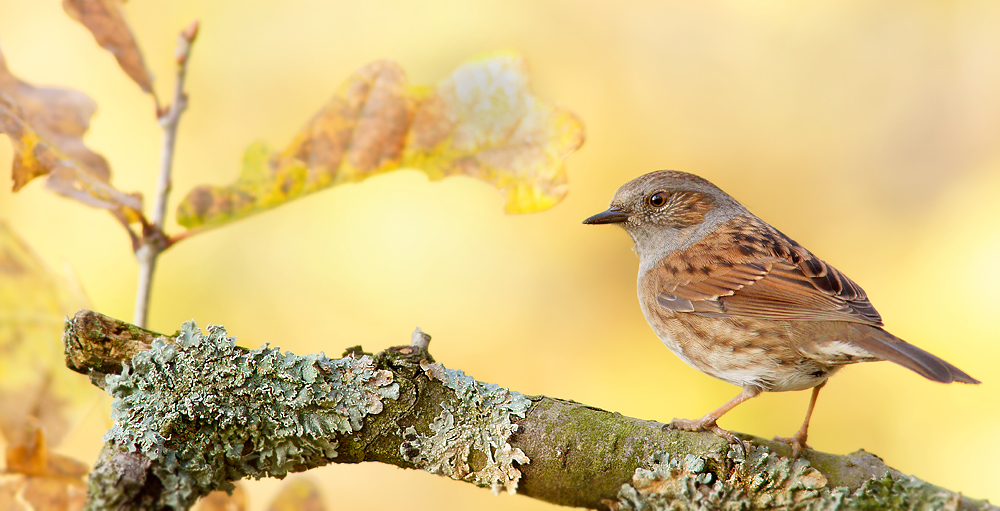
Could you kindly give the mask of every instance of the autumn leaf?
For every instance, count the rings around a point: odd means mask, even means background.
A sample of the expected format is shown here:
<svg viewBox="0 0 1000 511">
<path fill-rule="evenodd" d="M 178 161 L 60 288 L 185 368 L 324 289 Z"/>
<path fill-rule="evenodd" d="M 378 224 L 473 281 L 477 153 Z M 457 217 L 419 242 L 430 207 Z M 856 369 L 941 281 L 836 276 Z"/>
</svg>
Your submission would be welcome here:
<svg viewBox="0 0 1000 511">
<path fill-rule="evenodd" d="M 248 507 L 248 497 L 243 485 L 237 480 L 231 494 L 225 491 L 214 491 L 199 500 L 193 508 L 194 511 L 245 511 Z"/>
<path fill-rule="evenodd" d="M 34 178 L 49 174 L 46 185 L 49 189 L 88 205 L 109 210 L 124 223 L 136 222 L 141 216 L 142 204 L 141 196 L 118 191 L 110 183 L 110 169 L 106 160 L 83 144 L 82 138 L 96 109 L 92 100 L 81 92 L 63 88 L 37 87 L 21 81 L 10 72 L 0 52 L 0 133 L 6 134 L 11 140 L 15 153 L 12 169 L 13 190 L 17 191 Z"/>
<path fill-rule="evenodd" d="M 100 392 L 86 384 L 85 378 L 66 370 L 64 352 L 61 340 L 64 318 L 90 305 L 74 279 L 57 275 L 50 271 L 31 250 L 4 222 L 0 221 L 0 355 L 0 432 L 10 445 L 26 441 L 27 431 L 36 426 L 44 428 L 49 439 L 57 443 L 64 435 L 74 415 L 82 412 Z"/>
<path fill-rule="evenodd" d="M 491 184 L 503 192 L 508 213 L 539 211 L 557 204 L 568 191 L 564 160 L 583 143 L 583 126 L 573 113 L 535 97 L 529 88 L 527 68 L 522 57 L 511 53 L 496 53 L 467 62 L 434 87 L 410 86 L 400 65 L 390 61 L 378 61 L 360 68 L 344 83 L 331 100 L 304 126 L 285 150 L 276 154 L 259 142 L 247 148 L 239 178 L 230 186 L 200 186 L 190 191 L 178 208 L 178 223 L 190 229 L 220 224 L 277 206 L 314 191 L 403 168 L 418 168 L 434 180 L 455 175 L 471 176 Z"/>
<path fill-rule="evenodd" d="M 49 448 L 63 438 L 72 422 L 79 419 L 101 393 L 87 383 L 84 377 L 66 370 L 61 339 L 64 317 L 89 305 L 73 279 L 61 278 L 50 272 L 30 249 L 4 222 L 0 222 L 0 357 L 0 431 L 6 444 L 6 469 L 0 476 L 0 509 L 29 510 L 81 509 L 86 490 L 82 478 L 89 470 L 88 465 L 52 452 Z"/>
<path fill-rule="evenodd" d="M 0 472 L 0 509 L 11 511 L 63 511 L 83 509 L 87 489 L 84 477 L 89 471 L 89 466 L 77 460 L 49 451 L 43 430 L 35 427 L 28 441 L 9 447 L 6 453 L 6 470 Z"/>
<path fill-rule="evenodd" d="M 43 168 L 28 168 L 26 172 L 29 176 L 14 172 L 15 192 L 32 178 L 45 174 L 58 164 L 58 155 L 45 147 L 50 143 L 64 153 L 85 165 L 97 177 L 104 180 L 109 179 L 110 173 L 108 163 L 103 157 L 84 146 L 81 138 L 89 127 L 89 121 L 96 111 L 96 107 L 92 100 L 82 93 L 69 89 L 36 87 L 21 81 L 11 74 L 0 52 L 0 92 L 6 95 L 0 103 L 4 116 L 0 119 L 4 130 L 15 143 L 27 137 L 25 147 L 32 150 L 21 161 L 15 160 L 15 166 L 30 159 L 46 164 Z M 15 134 L 8 131 L 23 125 L 29 131 Z"/>
<path fill-rule="evenodd" d="M 268 511 L 324 511 L 325 505 L 317 485 L 310 479 L 304 476 L 298 476 L 285 483 L 268 508 Z"/>
<path fill-rule="evenodd" d="M 433 179 L 453 175 L 467 175 L 488 182 L 504 193 L 508 214 L 544 210 L 557 204 L 569 190 L 563 160 L 583 144 L 584 133 L 581 121 L 569 111 L 546 103 L 530 93 L 526 63 L 521 57 L 505 53 L 475 60 L 460 67 L 438 85 L 436 91 L 422 102 L 416 113 L 410 132 L 404 158 L 405 165 L 422 169 Z"/>
<path fill-rule="evenodd" d="M 152 80 L 131 30 L 125 20 L 122 8 L 123 0 L 63 0 L 63 8 L 68 15 L 86 27 L 93 35 L 97 43 L 114 55 L 123 71 L 147 93 L 152 93 Z"/>
</svg>

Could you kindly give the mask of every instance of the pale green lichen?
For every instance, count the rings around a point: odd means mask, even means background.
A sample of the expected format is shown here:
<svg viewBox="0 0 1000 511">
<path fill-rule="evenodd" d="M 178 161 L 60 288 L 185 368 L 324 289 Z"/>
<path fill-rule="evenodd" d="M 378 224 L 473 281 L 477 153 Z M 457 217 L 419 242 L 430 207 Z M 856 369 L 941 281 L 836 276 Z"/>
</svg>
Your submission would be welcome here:
<svg viewBox="0 0 1000 511">
<path fill-rule="evenodd" d="M 779 456 L 765 447 L 758 447 L 751 450 L 746 459 L 738 456 L 734 472 L 727 483 L 741 486 L 745 491 L 745 498 L 753 501 L 753 506 L 759 508 L 792 507 L 817 498 L 827 483 L 827 478 L 804 459 L 792 459 Z M 735 451 L 730 451 L 730 456 L 734 455 Z"/>
<path fill-rule="evenodd" d="M 880 479 L 869 480 L 854 492 L 845 487 L 826 488 L 826 478 L 805 460 L 783 458 L 763 447 L 755 447 L 745 459 L 731 451 L 736 466 L 725 481 L 708 470 L 705 460 L 692 454 L 680 459 L 663 452 L 649 459 L 649 468 L 636 468 L 632 483 L 623 485 L 618 494 L 618 501 L 610 507 L 616 511 L 689 510 L 722 510 L 727 511 L 763 509 L 828 510 L 853 509 L 872 510 L 957 510 L 961 502 L 961 495 L 936 487 L 916 478 L 889 474 Z M 975 509 L 997 509 L 984 502 Z"/>
<path fill-rule="evenodd" d="M 833 492 L 841 491 L 850 496 L 844 499 L 844 509 L 881 510 L 938 510 L 951 511 L 961 509 L 972 509 L 986 511 L 996 511 L 998 507 L 990 505 L 988 501 L 972 501 L 968 499 L 963 500 L 961 495 L 930 484 L 912 476 L 893 475 L 887 474 L 883 478 L 866 481 L 857 491 L 851 493 L 845 488 L 838 488 Z"/>
<path fill-rule="evenodd" d="M 510 493 L 515 493 L 521 474 L 513 463 L 526 464 L 530 461 L 523 451 L 510 445 L 508 440 L 518 427 L 511 422 L 513 417 L 523 417 L 532 403 L 525 396 L 494 384 L 482 383 L 460 371 L 448 369 L 437 363 L 425 363 L 420 365 L 429 378 L 439 380 L 445 386 L 453 390 L 455 398 L 446 400 L 441 404 L 442 410 L 429 426 L 430 435 L 422 435 L 412 426 L 404 431 L 400 452 L 407 461 L 429 472 L 471 482 L 479 486 L 488 487 L 497 495 L 504 488 Z"/>
<path fill-rule="evenodd" d="M 632 485 L 624 484 L 618 494 L 617 510 L 646 511 L 667 509 L 672 510 L 738 510 L 746 508 L 735 501 L 733 494 L 739 491 L 716 478 L 714 474 L 706 470 L 706 463 L 704 459 L 691 454 L 683 458 L 671 457 L 669 453 L 664 452 L 654 455 L 649 461 L 649 468 L 637 468 L 633 476 Z"/>
<path fill-rule="evenodd" d="M 105 436 L 105 441 L 142 453 L 154 461 L 153 473 L 164 484 L 161 507 L 187 508 L 197 497 L 215 489 L 232 489 L 230 481 L 246 477 L 283 477 L 288 471 L 301 470 L 337 456 L 336 434 L 349 434 L 362 428 L 365 415 L 381 413 L 383 399 L 398 399 L 399 388 L 390 371 L 376 369 L 370 356 L 332 360 L 321 354 L 299 356 L 266 346 L 255 350 L 238 349 L 222 327 L 210 326 L 205 337 L 193 321 L 185 323 L 174 345 L 157 339 L 149 351 L 138 353 L 120 375 L 107 375 L 107 389 L 113 395 L 112 414 L 115 423 Z"/>
</svg>

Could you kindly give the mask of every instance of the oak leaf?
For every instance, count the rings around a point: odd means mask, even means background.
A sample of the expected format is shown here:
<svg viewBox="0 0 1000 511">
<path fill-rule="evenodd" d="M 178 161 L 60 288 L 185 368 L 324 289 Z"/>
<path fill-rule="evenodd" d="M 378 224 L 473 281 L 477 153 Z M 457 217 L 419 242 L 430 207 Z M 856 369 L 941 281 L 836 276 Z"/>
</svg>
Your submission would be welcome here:
<svg viewBox="0 0 1000 511">
<path fill-rule="evenodd" d="M 152 80 L 133 35 L 125 19 L 121 7 L 124 0 L 63 0 L 64 11 L 72 18 L 84 25 L 92 34 L 99 45 L 113 54 L 123 71 L 147 93 L 152 93 Z"/>
<path fill-rule="evenodd" d="M 50 441 L 57 442 L 63 437 L 75 415 L 81 414 L 99 392 L 84 383 L 85 379 L 66 370 L 61 338 L 65 317 L 73 315 L 77 310 L 88 307 L 89 303 L 74 278 L 61 276 L 50 271 L 31 250 L 4 222 L 0 221 L 0 355 L 0 432 L 10 445 L 26 442 L 33 427 L 43 427 Z"/>
<path fill-rule="evenodd" d="M 193 508 L 194 511 L 244 511 L 249 508 L 247 492 L 239 481 L 234 482 L 234 489 L 230 492 L 217 490 L 212 492 L 198 500 L 196 504 Z"/>
<path fill-rule="evenodd" d="M 46 186 L 55 192 L 91 206 L 109 210 L 124 223 L 136 221 L 141 217 L 142 201 L 138 193 L 123 193 L 110 185 L 110 168 L 103 156 L 92 151 L 84 145 L 82 138 L 96 109 L 93 101 L 83 93 L 70 89 L 34 86 L 20 80 L 9 71 L 2 53 L 0 53 L 0 133 L 6 134 L 11 140 L 15 154 L 12 168 L 13 190 L 17 191 L 34 178 L 49 174 Z"/>
<path fill-rule="evenodd" d="M 81 509 L 86 490 L 82 477 L 90 470 L 88 465 L 52 452 L 48 447 L 59 442 L 71 424 L 91 406 L 99 391 L 86 384 L 82 377 L 65 370 L 61 335 L 64 317 L 89 304 L 74 280 L 61 278 L 51 273 L 30 249 L 4 222 L 0 222 L 0 357 L 0 431 L 6 444 L 6 468 L 0 475 L 0 510 L 30 510 Z"/>
<path fill-rule="evenodd" d="M 49 451 L 43 430 L 39 428 L 35 428 L 27 441 L 8 447 L 6 454 L 6 469 L 0 472 L 0 509 L 11 511 L 67 511 L 83 509 L 87 489 L 84 477 L 89 471 L 89 465 L 68 457 Z"/>
<path fill-rule="evenodd" d="M 324 511 L 326 507 L 322 496 L 316 484 L 306 476 L 297 476 L 284 483 L 281 489 L 268 507 L 268 511 Z"/>
<path fill-rule="evenodd" d="M 285 150 L 275 154 L 262 143 L 252 144 L 246 151 L 238 180 L 229 186 L 200 186 L 190 191 L 177 209 L 178 223 L 190 229 L 220 224 L 271 208 L 312 192 L 402 168 L 416 168 L 434 179 L 455 175 L 470 176 L 492 184 L 505 195 L 507 212 L 529 212 L 545 209 L 558 203 L 568 190 L 564 160 L 583 143 L 583 124 L 569 111 L 539 99 L 530 90 L 525 62 L 521 56 L 507 52 L 487 55 L 465 63 L 434 87 L 410 86 L 401 67 L 392 61 L 378 61 L 360 68 L 344 83 L 329 102 L 303 127 Z"/>
</svg>

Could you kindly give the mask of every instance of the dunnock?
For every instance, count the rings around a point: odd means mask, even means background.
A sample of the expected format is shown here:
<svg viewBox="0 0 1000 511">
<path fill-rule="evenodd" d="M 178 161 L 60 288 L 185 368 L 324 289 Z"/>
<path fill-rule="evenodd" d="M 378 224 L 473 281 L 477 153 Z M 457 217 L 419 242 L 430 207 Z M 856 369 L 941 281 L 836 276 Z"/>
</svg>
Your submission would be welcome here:
<svg viewBox="0 0 1000 511">
<path fill-rule="evenodd" d="M 632 238 L 639 257 L 638 297 L 645 318 L 663 343 L 683 361 L 704 373 L 743 388 L 740 395 L 698 420 L 674 419 L 669 427 L 691 431 L 710 430 L 734 443 L 741 443 L 732 433 L 717 426 L 717 420 L 732 408 L 764 391 L 792 391 L 813 388 L 804 423 L 791 438 L 775 438 L 791 444 L 795 457 L 806 445 L 808 424 L 819 392 L 830 376 L 847 364 L 884 360 L 894 362 L 936 382 L 980 383 L 947 362 L 888 333 L 861 286 L 753 214 L 726 193 L 701 177 L 677 171 L 660 171 L 643 175 L 623 185 L 616 193 L 609 209 L 584 220 L 585 224 L 620 224 Z"/>
</svg>

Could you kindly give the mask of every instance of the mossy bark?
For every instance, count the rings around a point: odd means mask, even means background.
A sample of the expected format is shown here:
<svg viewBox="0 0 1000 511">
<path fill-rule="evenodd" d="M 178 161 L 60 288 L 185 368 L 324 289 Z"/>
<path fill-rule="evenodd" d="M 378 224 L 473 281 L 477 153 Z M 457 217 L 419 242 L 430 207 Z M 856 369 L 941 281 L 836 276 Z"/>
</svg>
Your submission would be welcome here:
<svg viewBox="0 0 1000 511">
<path fill-rule="evenodd" d="M 301 462 L 271 467 L 246 449 L 224 450 L 212 470 L 230 479 L 302 470 L 328 463 L 382 462 L 405 468 L 418 468 L 499 491 L 504 489 L 557 504 L 600 509 L 999 509 L 899 473 L 871 454 L 861 451 L 843 456 L 807 450 L 800 459 L 791 459 L 788 445 L 740 434 L 750 447 L 746 454 L 712 434 L 668 430 L 660 423 L 636 419 L 569 401 L 540 396 L 526 396 L 480 381 L 434 363 L 426 348 L 426 336 L 414 336 L 414 344 L 365 355 L 360 347 L 350 348 L 341 361 L 284 354 L 287 366 L 305 367 L 309 384 L 335 390 L 349 384 L 328 369 L 335 366 L 368 371 L 378 386 L 361 387 L 368 397 L 364 411 L 346 410 L 356 404 L 317 405 L 319 419 L 342 424 L 346 415 L 356 427 L 342 427 L 321 442 L 337 447 L 323 456 L 312 450 Z M 122 396 L 152 385 L 144 380 L 122 391 L 122 362 L 131 369 L 127 381 L 138 378 L 133 360 L 140 352 L 160 349 L 173 365 L 173 351 L 164 348 L 183 336 L 180 359 L 208 343 L 191 343 L 191 327 L 182 335 L 162 336 L 90 311 L 81 311 L 67 323 L 64 336 L 68 367 L 89 376 L 100 387 Z M 165 468 L 164 456 L 190 447 L 162 442 L 157 452 L 120 440 L 109 441 L 91 476 L 90 501 L 125 503 L 123 509 L 164 508 L 163 488 L 185 478 L 177 463 Z M 201 495 L 220 486 L 215 479 L 191 477 L 191 495 Z M 124 417 L 133 411 L 120 402 L 116 428 L 130 427 L 125 421 L 159 421 L 160 417 Z M 269 353 L 231 346 L 232 357 L 243 361 Z M 223 374 L 241 362 L 225 359 L 211 363 Z M 269 438 L 246 440 L 255 449 L 270 449 Z M 178 423 L 172 418 L 171 428 L 191 429 L 200 418 Z M 295 399 L 278 397 L 274 403 L 275 410 Z M 371 366 L 344 364 L 348 360 L 371 360 Z M 281 386 L 294 383 L 283 373 Z M 156 413 L 177 414 L 151 405 Z M 157 375 L 172 365 L 157 366 Z M 270 403 L 256 408 L 271 411 Z M 243 372 L 257 370 L 252 363 Z M 113 484 L 125 480 L 136 484 Z"/>
</svg>

